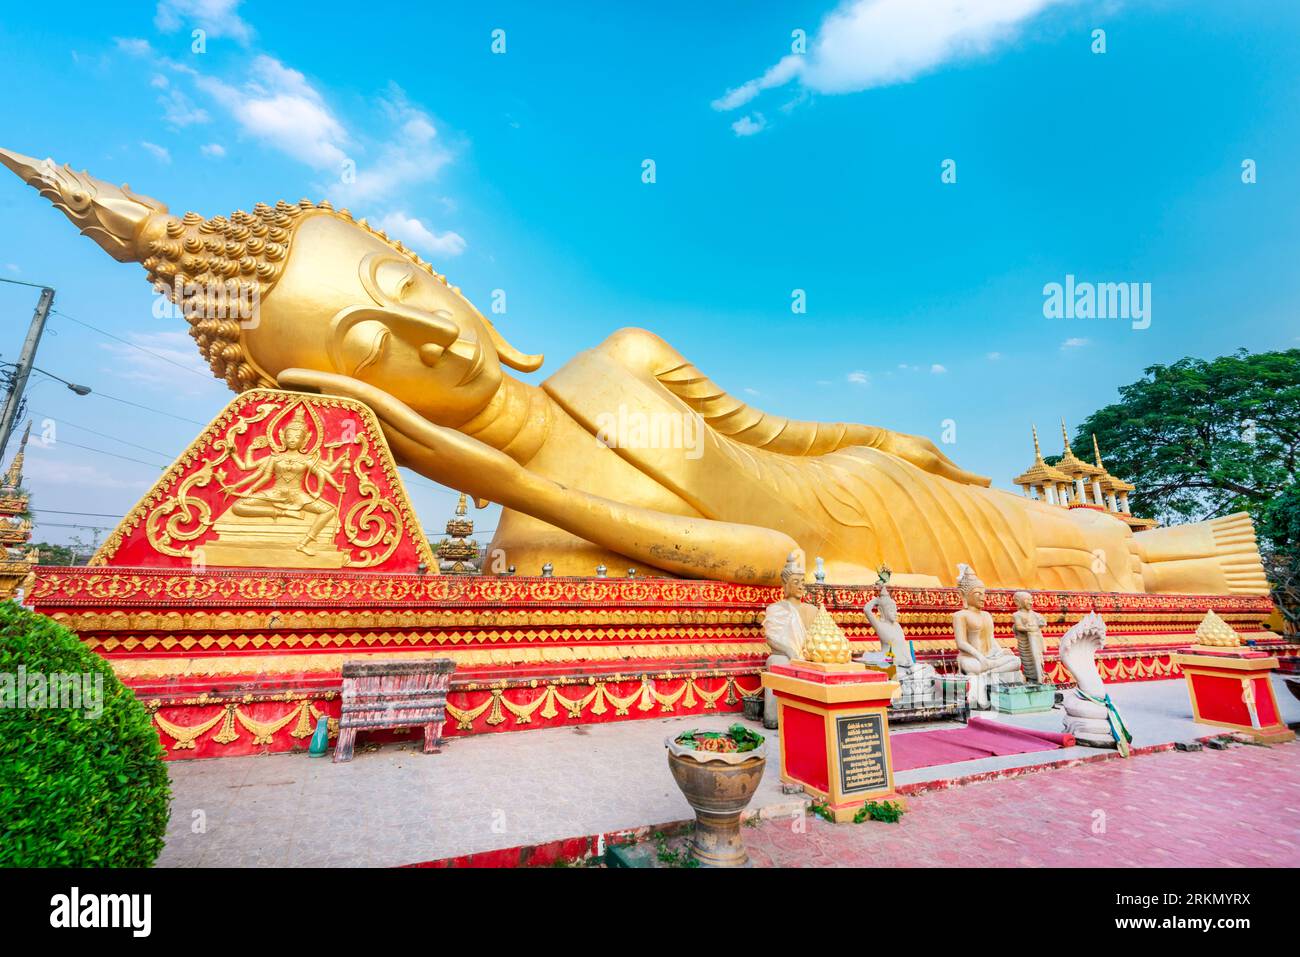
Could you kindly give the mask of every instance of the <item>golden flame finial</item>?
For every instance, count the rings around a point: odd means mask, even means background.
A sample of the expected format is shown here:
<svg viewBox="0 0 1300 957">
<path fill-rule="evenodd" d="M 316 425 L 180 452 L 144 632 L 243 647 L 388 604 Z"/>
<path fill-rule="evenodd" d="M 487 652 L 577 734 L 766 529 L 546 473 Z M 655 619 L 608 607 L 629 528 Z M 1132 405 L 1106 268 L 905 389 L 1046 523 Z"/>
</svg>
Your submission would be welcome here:
<svg viewBox="0 0 1300 957">
<path fill-rule="evenodd" d="M 1092 434 L 1092 439 L 1094 447 L 1095 463 L 1098 468 L 1104 469 L 1104 467 L 1100 453 L 1097 438 L 1094 432 Z"/>
<path fill-rule="evenodd" d="M 125 183 L 119 187 L 92 177 L 85 171 L 78 173 L 69 166 L 59 167 L 52 159 L 40 160 L 0 148 L 0 162 L 46 198 L 87 236 L 120 262 L 138 262 L 144 258 L 148 240 L 155 239 L 164 232 L 168 213 L 167 206 L 149 197 L 133 193 Z"/>
<path fill-rule="evenodd" d="M 1043 460 L 1039 440 L 1036 429 L 1036 425 L 1031 425 L 1035 457 L 1035 463 L 1042 462 Z"/>
<path fill-rule="evenodd" d="M 1062 417 L 1061 422 L 1061 428 L 1064 445 L 1064 452 L 1066 456 L 1073 456 L 1073 454 L 1068 437 L 1068 435 L 1065 421 Z"/>
</svg>

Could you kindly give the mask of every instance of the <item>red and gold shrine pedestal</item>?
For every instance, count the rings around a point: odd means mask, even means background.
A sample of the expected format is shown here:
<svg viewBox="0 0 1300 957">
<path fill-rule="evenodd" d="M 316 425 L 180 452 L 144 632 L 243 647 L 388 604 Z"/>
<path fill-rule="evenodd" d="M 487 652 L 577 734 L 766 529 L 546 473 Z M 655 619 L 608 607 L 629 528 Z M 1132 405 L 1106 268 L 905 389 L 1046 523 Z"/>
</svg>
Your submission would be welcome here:
<svg viewBox="0 0 1300 957">
<path fill-rule="evenodd" d="M 1186 677 L 1194 718 L 1197 722 L 1228 728 L 1250 736 L 1260 743 L 1274 744 L 1293 740 L 1296 736 L 1282 721 L 1269 676 L 1280 664 L 1276 657 L 1257 651 L 1228 651 L 1194 646 L 1187 651 L 1172 656 Z"/>
<path fill-rule="evenodd" d="M 870 671 L 860 664 L 825 664 L 801 661 L 772 667 L 762 675 L 763 686 L 773 691 L 778 703 L 782 782 L 800 785 L 809 793 L 827 803 L 836 823 L 851 821 L 859 808 L 869 801 L 895 797 L 886 708 L 899 685 L 878 672 Z"/>
</svg>

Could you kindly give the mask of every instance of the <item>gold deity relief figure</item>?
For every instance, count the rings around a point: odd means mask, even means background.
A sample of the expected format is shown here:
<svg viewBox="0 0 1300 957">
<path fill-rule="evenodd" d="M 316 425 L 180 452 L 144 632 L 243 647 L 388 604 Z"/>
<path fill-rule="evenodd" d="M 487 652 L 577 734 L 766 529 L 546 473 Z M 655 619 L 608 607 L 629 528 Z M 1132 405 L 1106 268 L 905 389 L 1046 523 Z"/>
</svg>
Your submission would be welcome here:
<svg viewBox="0 0 1300 957">
<path fill-rule="evenodd" d="M 229 509 L 230 517 L 217 532 L 230 534 L 243 526 L 258 527 L 252 523 L 240 523 L 238 519 L 270 519 L 271 526 L 289 528 L 307 521 L 309 526 L 293 547 L 305 556 L 315 556 L 312 546 L 328 526 L 337 531 L 340 520 L 339 505 L 346 490 L 346 477 L 351 455 L 345 450 L 336 458 L 336 450 L 345 443 L 337 442 L 321 448 L 320 425 L 317 420 L 315 434 L 309 438 L 304 405 L 295 403 L 291 420 L 281 428 L 278 443 L 275 437 L 276 427 L 290 409 L 283 410 L 270 423 L 265 433 L 253 439 L 244 458 L 236 449 L 231 449 L 231 461 L 249 474 L 227 485 L 223 471 L 216 473 L 224 494 L 236 499 Z M 250 542 L 260 544 L 266 541 L 268 534 L 249 535 Z M 326 501 L 326 488 L 336 491 L 335 501 Z M 225 542 L 214 543 L 218 552 L 224 551 Z M 260 458 L 255 454 L 262 449 L 268 450 Z M 335 477 L 342 466 L 342 478 Z"/>
<path fill-rule="evenodd" d="M 310 398 L 281 393 L 280 400 L 245 403 L 203 453 L 197 465 L 177 483 L 174 494 L 162 496 L 145 514 L 148 545 L 161 554 L 217 566 L 311 568 L 374 567 L 384 562 L 400 544 L 404 523 L 402 508 L 376 482 L 372 472 L 379 466 L 366 430 L 352 414 L 323 415 Z"/>
<path fill-rule="evenodd" d="M 645 573 L 777 585 L 790 552 L 824 556 L 827 573 L 842 584 L 871 584 L 881 562 L 895 568 L 894 585 L 937 588 L 959 561 L 977 566 L 993 588 L 1265 595 L 1268 590 L 1248 515 L 1141 532 L 1108 514 L 1053 506 L 989 487 L 989 480 L 963 470 L 928 439 L 860 423 L 798 421 L 760 411 L 726 392 L 664 340 L 643 329 L 623 329 L 569 360 L 539 385 L 525 382 L 506 371 L 534 372 L 543 358 L 517 350 L 471 302 L 415 254 L 326 202 L 260 204 L 227 216 L 171 215 L 164 204 L 67 169 L 0 149 L 0 159 L 120 262 L 139 261 L 155 286 L 184 301 L 191 334 L 216 373 L 236 391 L 277 387 L 359 400 L 373 410 L 398 462 L 437 482 L 504 506 L 493 543 L 521 568 L 553 566 L 555 575 L 587 575 L 597 566 L 637 568 Z M 648 441 L 608 430 L 608 422 L 663 422 L 675 419 L 702 424 L 695 443 Z M 220 314 L 232 283 L 259 305 L 258 322 L 241 323 Z M 257 514 L 230 517 L 272 524 L 285 504 L 262 497 Z M 288 551 L 295 552 L 322 512 L 312 516 Z"/>
</svg>

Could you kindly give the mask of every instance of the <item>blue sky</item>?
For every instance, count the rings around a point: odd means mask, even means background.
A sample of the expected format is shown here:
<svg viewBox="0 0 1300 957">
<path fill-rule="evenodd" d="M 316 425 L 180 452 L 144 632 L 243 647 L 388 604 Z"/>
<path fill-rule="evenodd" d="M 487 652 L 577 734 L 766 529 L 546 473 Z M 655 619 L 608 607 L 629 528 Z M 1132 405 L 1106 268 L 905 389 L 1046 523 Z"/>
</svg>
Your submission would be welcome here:
<svg viewBox="0 0 1300 957">
<path fill-rule="evenodd" d="M 537 381 L 617 328 L 637 325 L 659 333 L 724 387 L 774 414 L 867 422 L 942 439 L 945 419 L 957 425 L 952 458 L 1002 485 L 1030 462 L 1030 422 L 1056 452 L 1059 418 L 1075 424 L 1156 361 L 1297 346 L 1300 135 L 1296 59 L 1300 12 L 1295 4 L 991 0 L 958 17 L 956 0 L 858 0 L 849 3 L 479 4 L 362 4 L 167 0 L 114 9 L 87 3 L 8 9 L 0 26 L 0 146 L 74 165 L 168 203 L 212 215 L 282 198 L 329 198 L 406 240 L 487 311 L 495 288 L 508 298 L 499 326 L 520 349 L 548 355 Z M 56 311 L 36 365 L 153 412 L 97 396 L 81 398 L 35 375 L 31 411 L 56 422 L 58 442 L 28 454 L 40 539 L 63 542 L 78 531 L 54 523 L 114 524 L 55 512 L 123 513 L 227 399 L 177 322 L 155 318 L 142 269 L 115 263 L 15 178 L 0 179 L 0 277 L 56 286 Z M 1139 331 L 1123 320 L 1045 319 L 1042 286 L 1070 274 L 1082 281 L 1151 283 L 1151 327 Z M 2 358 L 16 358 L 37 290 L 0 283 Z M 437 535 L 454 500 L 420 479 L 409 487 L 425 525 Z M 163 361 L 72 321 L 78 319 L 171 360 Z M 807 314 L 791 313 L 793 290 L 806 291 Z M 1241 182 L 1245 159 L 1255 160 L 1257 183 Z M 656 183 L 642 183 L 643 160 L 655 160 Z M 956 162 L 956 183 L 940 181 L 944 160 Z M 793 30 L 806 32 L 806 52 L 792 54 Z M 192 30 L 205 30 L 206 51 L 192 52 Z M 493 30 L 505 30 L 505 53 L 492 52 Z M 339 179 L 345 161 L 356 162 L 356 183 Z M 1105 53 L 1093 53 L 1095 29 L 1105 30 Z"/>
</svg>

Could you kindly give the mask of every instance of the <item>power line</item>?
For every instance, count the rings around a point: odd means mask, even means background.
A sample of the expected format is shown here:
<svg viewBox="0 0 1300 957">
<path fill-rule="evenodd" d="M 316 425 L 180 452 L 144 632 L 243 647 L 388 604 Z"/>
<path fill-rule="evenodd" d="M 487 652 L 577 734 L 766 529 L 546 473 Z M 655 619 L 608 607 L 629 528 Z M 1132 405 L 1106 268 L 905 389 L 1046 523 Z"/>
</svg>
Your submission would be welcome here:
<svg viewBox="0 0 1300 957">
<path fill-rule="evenodd" d="M 84 517 L 96 517 L 116 519 L 120 519 L 124 516 L 111 513 L 94 513 L 38 508 L 29 510 L 34 514 L 53 514 Z"/>
<path fill-rule="evenodd" d="M 159 455 L 165 459 L 175 459 L 174 455 L 144 446 L 74 423 L 61 417 L 33 411 L 31 415 L 52 420 L 58 425 L 70 426 L 97 436 L 104 438 L 148 452 Z M 42 441 L 40 447 L 49 447 L 58 443 L 56 438 L 47 443 Z"/>
<path fill-rule="evenodd" d="M 14 284 L 43 289 L 48 288 L 46 285 L 5 278 L 0 278 L 0 282 Z"/>
<path fill-rule="evenodd" d="M 110 395 L 101 391 L 91 391 L 90 396 L 107 399 L 152 413 L 165 416 L 195 425 L 204 426 L 208 423 L 198 421 L 133 402 Z"/>
<path fill-rule="evenodd" d="M 54 315 L 70 320 L 100 334 L 183 370 L 208 382 L 216 382 L 212 376 L 203 374 L 192 368 L 114 334 L 71 316 L 60 310 L 53 310 Z"/>
<path fill-rule="evenodd" d="M 77 448 L 144 465 L 164 470 L 168 467 L 122 455 L 105 450 L 79 444 L 66 439 L 61 439 L 57 444 L 67 445 Z"/>
<path fill-rule="evenodd" d="M 79 524 L 67 523 L 47 522 L 39 521 L 35 523 L 38 527 L 48 527 L 73 528 L 100 531 L 106 531 L 113 530 L 116 526 L 95 526 Z"/>
</svg>

